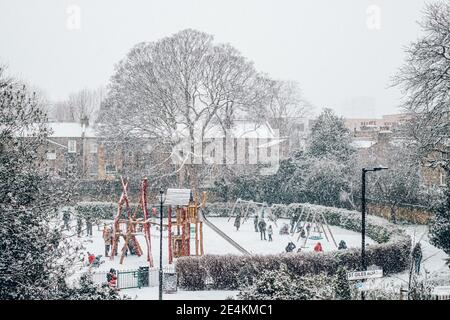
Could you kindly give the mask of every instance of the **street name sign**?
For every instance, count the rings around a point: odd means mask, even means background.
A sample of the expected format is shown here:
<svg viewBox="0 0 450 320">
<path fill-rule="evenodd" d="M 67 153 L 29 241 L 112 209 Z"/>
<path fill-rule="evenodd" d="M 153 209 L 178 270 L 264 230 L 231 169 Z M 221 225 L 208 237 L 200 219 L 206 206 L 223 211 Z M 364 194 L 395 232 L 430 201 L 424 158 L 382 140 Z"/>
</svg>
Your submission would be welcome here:
<svg viewBox="0 0 450 320">
<path fill-rule="evenodd" d="M 383 270 L 381 269 L 374 269 L 376 270 L 359 271 L 351 272 L 347 273 L 347 276 L 348 280 L 358 280 L 375 278 L 379 278 L 383 277 Z"/>
</svg>

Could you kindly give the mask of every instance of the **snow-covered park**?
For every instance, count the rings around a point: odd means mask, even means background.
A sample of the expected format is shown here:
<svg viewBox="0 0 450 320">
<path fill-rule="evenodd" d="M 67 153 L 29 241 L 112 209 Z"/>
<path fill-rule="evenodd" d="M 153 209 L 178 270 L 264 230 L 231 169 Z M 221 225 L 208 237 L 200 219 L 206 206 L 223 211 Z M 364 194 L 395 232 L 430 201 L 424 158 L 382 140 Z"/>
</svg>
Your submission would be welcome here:
<svg viewBox="0 0 450 320">
<path fill-rule="evenodd" d="M 255 232 L 253 222 L 249 220 L 243 223 L 237 232 L 233 224 L 234 219 L 223 217 L 213 217 L 208 219 L 215 225 L 252 254 L 277 254 L 285 252 L 286 245 L 292 240 L 303 251 L 312 251 L 315 244 L 320 241 L 324 251 L 337 250 L 332 240 L 328 241 L 324 237 L 320 240 L 309 239 L 303 248 L 304 238 L 299 238 L 298 232 L 294 236 L 278 234 L 282 224 L 289 224 L 289 219 L 278 219 L 277 223 L 269 222 L 274 231 L 273 241 L 261 240 L 260 232 Z M 86 262 L 72 278 L 77 278 L 77 274 L 90 270 L 94 275 L 99 274 L 103 275 L 112 268 L 116 270 L 136 270 L 140 267 L 148 266 L 146 256 L 127 255 L 120 265 L 120 253 L 113 259 L 104 256 L 104 242 L 102 237 L 103 225 L 109 225 L 113 222 L 109 220 L 103 220 L 100 225 L 93 227 L 93 236 L 87 236 L 85 233 L 75 241 L 82 244 L 81 256 L 87 259 L 87 252 L 102 256 L 98 267 L 88 267 Z M 421 241 L 424 255 L 422 269 L 422 274 L 431 277 L 448 278 L 450 283 L 450 272 L 445 260 L 447 256 L 444 252 L 429 243 L 427 226 L 419 225 L 402 225 L 401 227 L 411 236 L 414 242 Z M 205 254 L 215 254 L 219 255 L 228 254 L 240 255 L 240 252 L 212 229 L 205 225 L 204 230 L 204 246 Z M 165 294 L 163 299 L 174 300 L 196 299 L 200 300 L 217 299 L 225 299 L 229 297 L 235 297 L 238 291 L 224 290 L 189 291 L 178 289 L 177 293 Z M 387 276 L 380 279 L 369 280 L 366 285 L 372 289 L 379 288 L 407 286 L 409 273 L 406 271 L 401 273 Z M 361 234 L 335 226 L 329 226 L 337 243 L 344 240 L 349 248 L 359 248 L 361 244 Z M 134 299 L 158 299 L 159 290 L 156 281 L 149 287 L 122 289 L 120 293 Z M 151 229 L 151 243 L 154 266 L 159 266 L 159 226 L 153 225 Z M 163 230 L 163 267 L 168 265 L 168 245 L 167 230 Z M 136 235 L 141 245 L 145 247 L 145 241 L 143 235 Z M 366 245 L 377 243 L 366 236 Z M 75 226 L 72 222 L 72 230 L 64 232 L 68 235 L 72 235 Z M 96 281 L 102 281 L 97 276 Z M 157 270 L 153 275 L 157 277 Z M 119 251 L 122 246 L 119 242 Z M 194 242 L 190 248 L 194 247 Z"/>
<path fill-rule="evenodd" d="M 276 223 L 271 222 L 267 224 L 272 226 L 274 231 L 273 241 L 261 240 L 260 232 L 255 232 L 253 222 L 249 220 L 242 224 L 238 232 L 233 225 L 234 219 L 229 219 L 225 217 L 208 218 L 211 222 L 252 254 L 276 254 L 283 253 L 288 243 L 292 241 L 297 245 L 296 252 L 300 246 L 302 251 L 313 251 L 313 248 L 319 241 L 322 245 L 323 251 L 338 250 L 330 237 L 328 242 L 323 234 L 320 240 L 309 239 L 303 248 L 304 238 L 299 238 L 298 232 L 294 236 L 279 234 L 279 230 L 283 224 L 289 224 L 289 219 L 278 219 Z M 112 221 L 104 220 L 98 227 L 94 226 L 92 236 L 83 235 L 79 240 L 83 245 L 86 260 L 87 252 L 102 256 L 101 263 L 98 267 L 89 267 L 95 273 L 105 272 L 113 268 L 117 270 L 135 270 L 142 266 L 148 266 L 146 255 L 138 256 L 128 254 L 120 265 L 120 253 L 112 260 L 104 256 L 104 242 L 102 237 L 103 223 L 110 225 Z M 233 246 L 212 229 L 204 225 L 204 254 L 234 254 L 238 255 L 242 254 Z M 361 246 L 361 234 L 335 226 L 329 226 L 337 244 L 343 239 L 349 248 L 356 248 Z M 122 293 L 140 298 L 158 298 L 158 290 L 154 287 L 137 289 L 123 289 Z M 151 226 L 151 239 L 152 255 L 155 267 L 159 265 L 159 226 Z M 221 291 L 212 291 L 208 293 L 197 292 L 192 296 L 202 300 L 206 297 L 220 299 L 235 294 L 235 292 Z M 163 266 L 168 265 L 168 244 L 167 231 L 163 229 Z M 186 295 L 191 296 L 188 292 L 178 290 L 178 293 L 170 295 L 170 298 L 181 299 Z M 145 240 L 143 235 L 138 235 L 137 240 L 145 249 Z M 376 243 L 367 236 L 366 241 L 368 245 Z M 79 271 L 85 271 L 89 268 L 85 266 Z M 119 251 L 123 244 L 119 241 Z M 191 251 L 194 245 L 192 238 Z M 68 234 L 73 231 L 66 231 Z"/>
</svg>

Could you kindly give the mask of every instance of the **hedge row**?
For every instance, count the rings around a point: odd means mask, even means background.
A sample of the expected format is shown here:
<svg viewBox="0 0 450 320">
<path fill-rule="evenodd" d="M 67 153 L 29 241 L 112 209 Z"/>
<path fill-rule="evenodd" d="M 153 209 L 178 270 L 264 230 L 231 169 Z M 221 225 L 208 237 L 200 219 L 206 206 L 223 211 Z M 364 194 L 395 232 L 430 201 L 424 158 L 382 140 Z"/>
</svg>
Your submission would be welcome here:
<svg viewBox="0 0 450 320">
<path fill-rule="evenodd" d="M 338 266 L 344 266 L 349 270 L 359 270 L 361 262 L 360 249 L 353 248 L 348 250 L 332 251 L 323 253 L 307 252 L 272 255 L 254 255 L 250 256 L 230 255 L 207 255 L 199 257 L 183 257 L 178 259 L 176 266 L 180 287 L 190 290 L 201 290 L 207 287 L 212 289 L 231 290 L 239 289 L 242 283 L 257 277 L 264 270 L 278 270 L 282 263 L 286 265 L 290 271 L 299 276 L 322 273 L 333 275 L 337 270 Z M 378 217 L 368 216 L 366 222 L 367 235 L 379 243 L 367 247 L 366 252 L 367 266 L 376 265 L 383 268 L 385 274 L 401 272 L 408 267 L 411 244 L 410 238 L 400 229 L 388 222 Z M 290 212 L 301 210 L 317 210 L 324 214 L 329 224 L 359 232 L 361 227 L 361 213 L 354 211 L 307 204 L 292 204 Z M 278 215 L 283 218 L 289 210 L 279 209 L 286 213 Z"/>
</svg>

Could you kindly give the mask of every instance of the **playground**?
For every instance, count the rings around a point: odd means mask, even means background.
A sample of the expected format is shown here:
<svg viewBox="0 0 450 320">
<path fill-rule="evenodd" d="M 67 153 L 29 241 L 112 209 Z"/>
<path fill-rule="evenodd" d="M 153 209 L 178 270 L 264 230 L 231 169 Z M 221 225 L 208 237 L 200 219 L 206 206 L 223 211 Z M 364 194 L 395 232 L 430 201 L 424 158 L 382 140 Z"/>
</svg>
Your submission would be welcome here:
<svg viewBox="0 0 450 320">
<path fill-rule="evenodd" d="M 296 242 L 297 234 L 295 236 L 279 234 L 280 227 L 285 223 L 289 224 L 289 219 L 280 219 L 277 221 L 278 227 L 273 224 L 273 241 L 261 240 L 259 232 L 255 232 L 253 222 L 247 221 L 241 225 L 238 232 L 233 225 L 233 220 L 229 221 L 227 217 L 213 217 L 208 219 L 209 221 L 252 254 L 276 254 L 283 253 L 288 243 L 293 240 L 297 247 L 301 246 L 302 241 Z M 145 255 L 138 256 L 128 254 L 121 265 L 119 255 L 112 260 L 104 257 L 104 243 L 102 236 L 102 228 L 94 227 L 93 233 L 92 237 L 84 235 L 82 238 L 86 252 L 90 252 L 99 255 L 103 255 L 101 259 L 102 263 L 95 269 L 100 271 L 112 268 L 119 270 L 135 269 L 139 267 L 148 265 L 147 258 Z M 244 254 L 208 226 L 203 227 L 204 245 L 204 254 Z M 360 247 L 361 237 L 358 233 L 335 226 L 330 226 L 332 232 L 337 241 L 344 240 L 349 248 L 354 247 Z M 153 256 L 153 263 L 159 266 L 159 226 L 152 224 L 151 231 L 151 241 Z M 325 238 L 321 240 L 309 240 L 306 247 L 301 251 L 312 251 L 315 244 L 320 241 L 322 245 L 323 251 L 337 250 L 333 243 L 327 241 Z M 163 231 L 163 264 L 168 265 L 168 240 L 167 233 Z M 142 243 L 146 243 L 143 235 L 137 235 L 137 240 Z M 373 239 L 367 238 L 366 241 L 369 245 L 374 243 Z M 112 221 L 105 220 L 104 223 L 112 223 Z M 163 223 L 167 224 L 167 219 L 163 219 Z M 191 237 L 192 242 L 195 240 Z"/>
</svg>

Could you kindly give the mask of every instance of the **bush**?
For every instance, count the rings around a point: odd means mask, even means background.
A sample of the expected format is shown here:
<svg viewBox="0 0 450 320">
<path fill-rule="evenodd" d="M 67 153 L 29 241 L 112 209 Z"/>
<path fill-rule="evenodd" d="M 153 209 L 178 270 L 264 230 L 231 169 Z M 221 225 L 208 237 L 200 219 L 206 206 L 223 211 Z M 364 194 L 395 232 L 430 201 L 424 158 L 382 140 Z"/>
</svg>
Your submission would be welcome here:
<svg viewBox="0 0 450 320">
<path fill-rule="evenodd" d="M 237 296 L 238 299 L 253 300 L 292 300 L 331 299 L 333 291 L 328 279 L 325 275 L 319 275 L 312 277 L 299 277 L 289 271 L 285 264 L 278 269 L 272 270 L 264 270 L 259 277 L 255 279 L 255 283 L 244 288 Z"/>
<path fill-rule="evenodd" d="M 79 202 L 75 207 L 76 212 L 78 216 L 85 217 L 91 217 L 95 219 L 99 219 L 110 220 L 114 219 L 114 218 L 117 213 L 118 207 L 118 203 L 106 202 Z"/>
<path fill-rule="evenodd" d="M 181 287 L 191 290 L 201 290 L 205 288 L 206 278 L 210 281 L 210 287 L 214 289 L 238 289 L 261 277 L 265 271 L 279 270 L 282 264 L 286 265 L 287 270 L 296 276 L 301 277 L 320 274 L 331 276 L 335 275 L 339 267 L 344 267 L 350 271 L 360 269 L 361 259 L 360 249 L 353 248 L 349 249 L 327 252 L 319 254 L 314 252 L 306 252 L 272 255 L 254 255 L 250 256 L 232 255 L 206 255 L 199 257 L 185 257 L 178 259 L 176 267 Z M 379 243 L 366 247 L 366 257 L 367 265 L 376 265 L 382 268 L 385 274 L 397 273 L 407 269 L 409 262 L 409 255 L 411 248 L 411 240 L 403 231 L 390 223 L 378 217 L 367 216 L 366 234 Z M 306 204 L 293 204 L 287 207 L 279 216 L 288 218 L 285 213 L 293 214 L 299 208 L 315 210 L 320 210 L 326 218 L 329 224 L 338 226 L 355 231 L 360 231 L 361 218 L 359 212 Z M 276 210 L 281 210 L 279 205 Z"/>
</svg>

